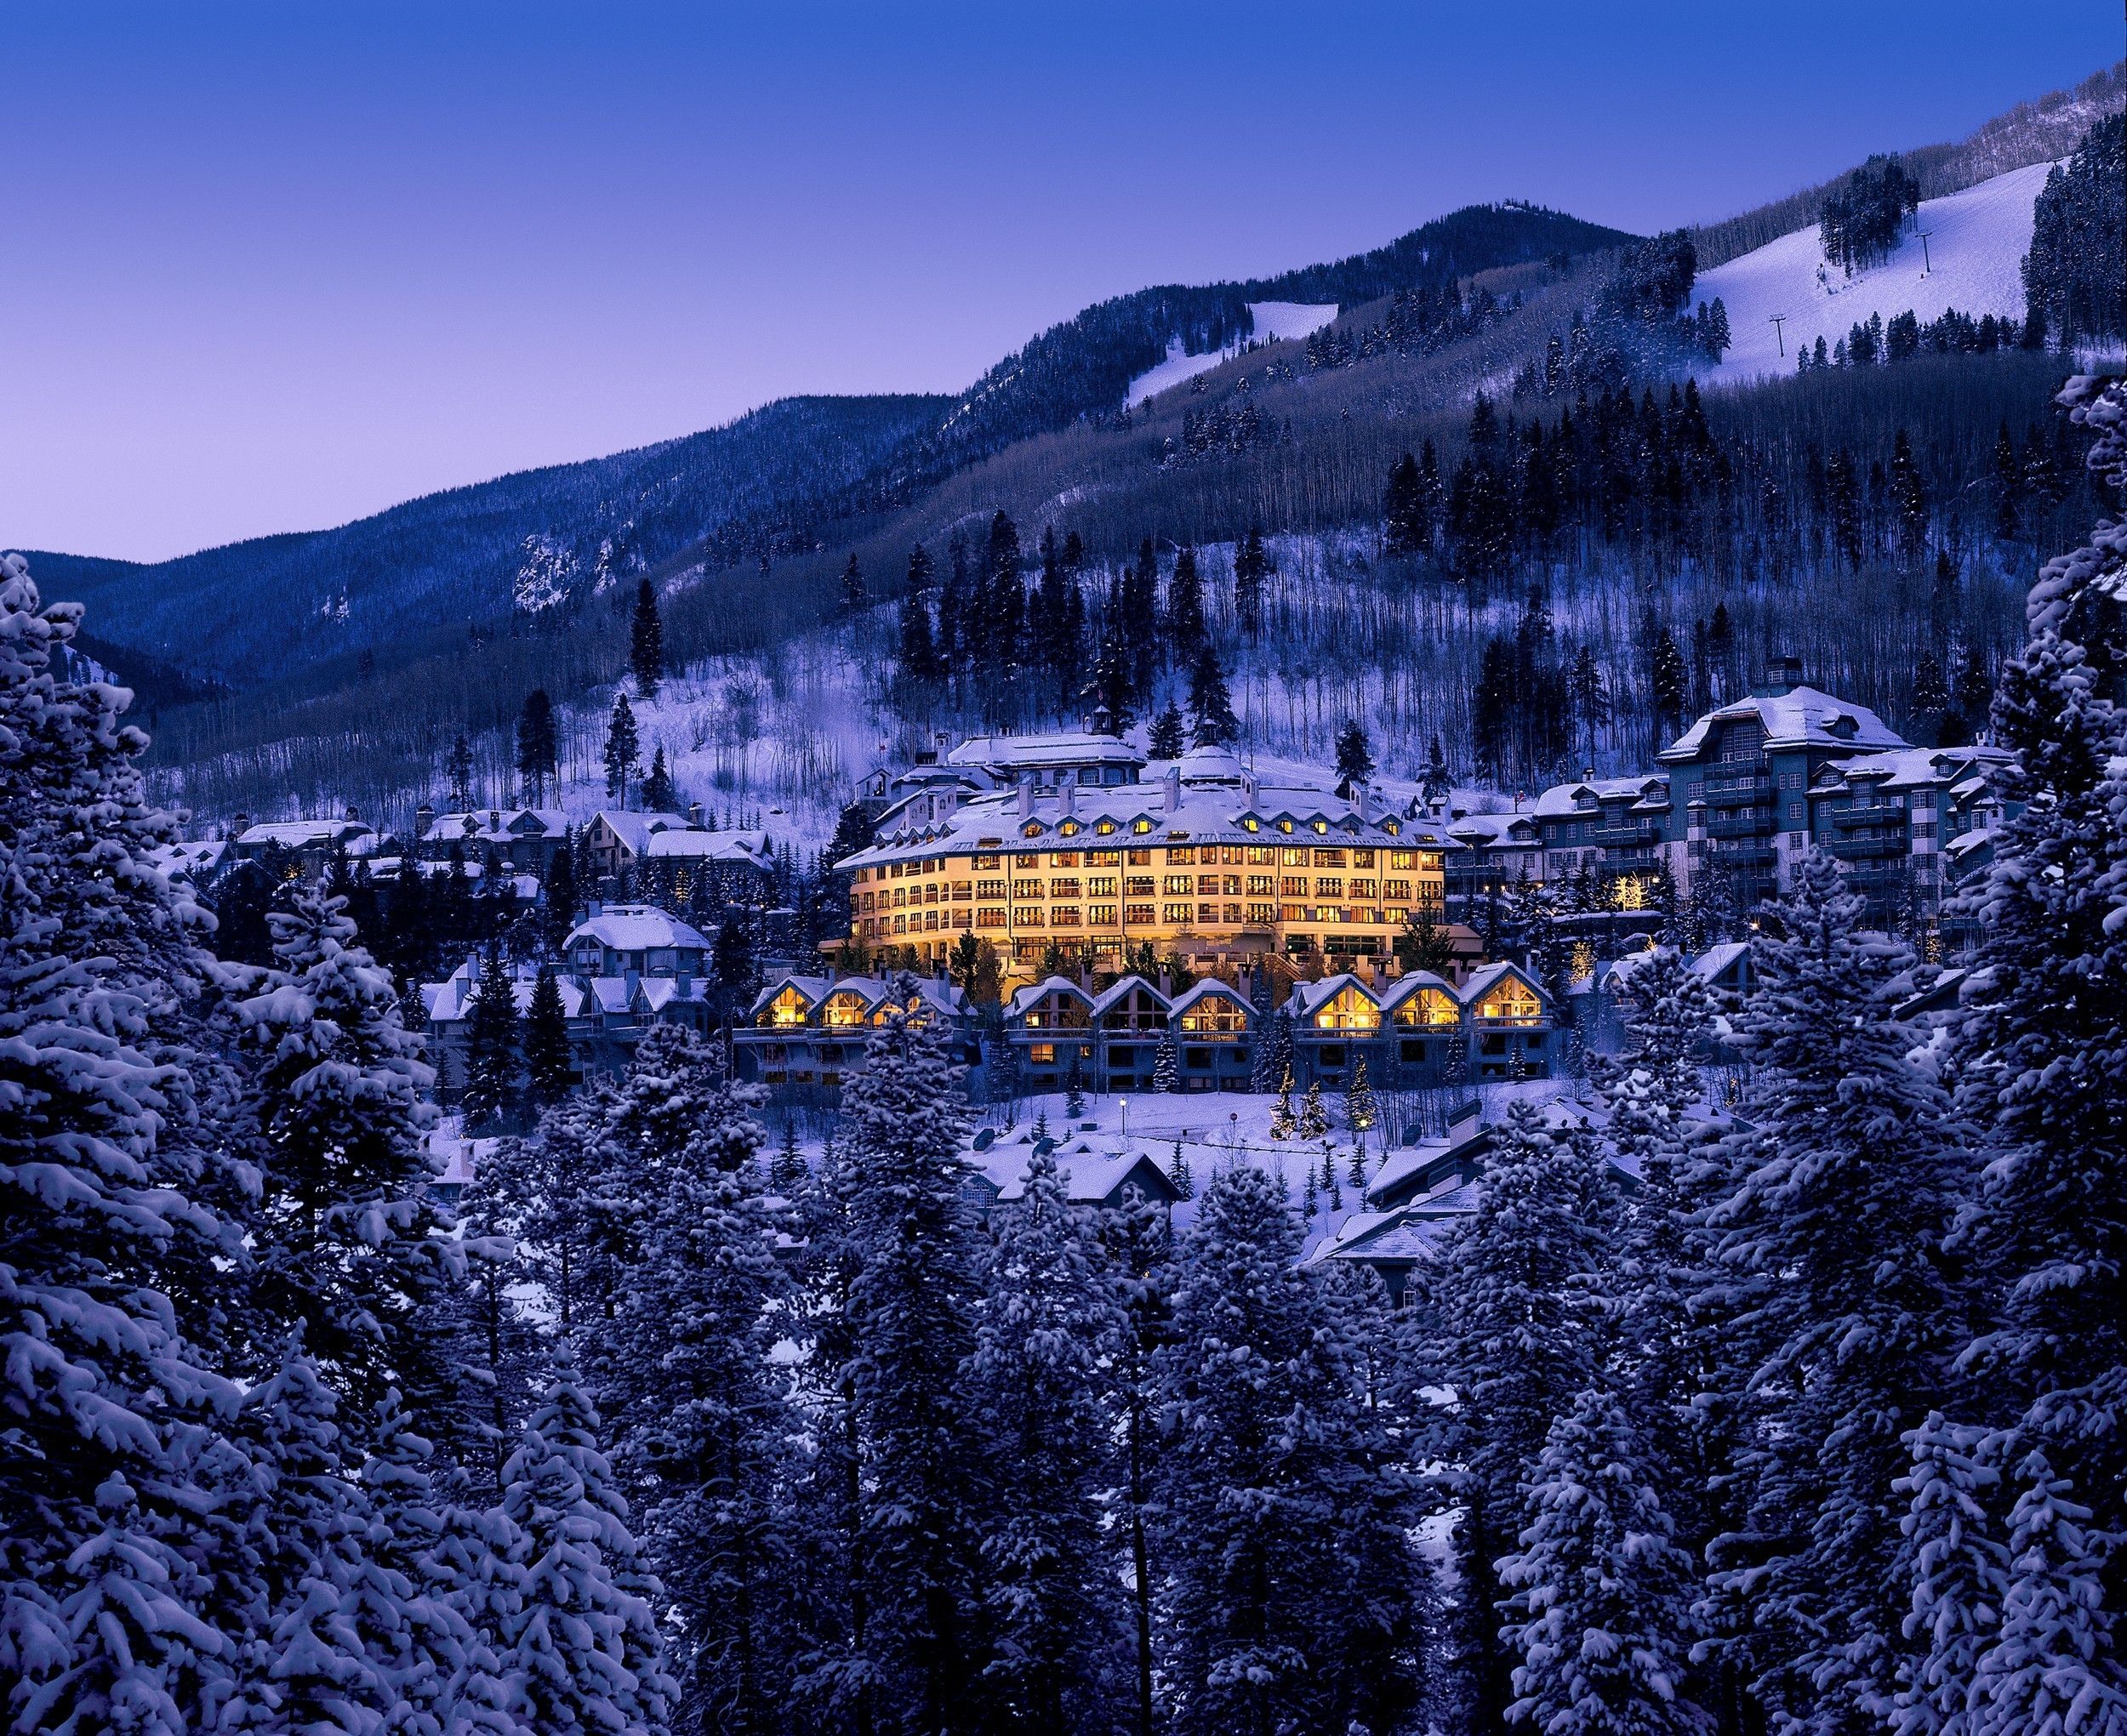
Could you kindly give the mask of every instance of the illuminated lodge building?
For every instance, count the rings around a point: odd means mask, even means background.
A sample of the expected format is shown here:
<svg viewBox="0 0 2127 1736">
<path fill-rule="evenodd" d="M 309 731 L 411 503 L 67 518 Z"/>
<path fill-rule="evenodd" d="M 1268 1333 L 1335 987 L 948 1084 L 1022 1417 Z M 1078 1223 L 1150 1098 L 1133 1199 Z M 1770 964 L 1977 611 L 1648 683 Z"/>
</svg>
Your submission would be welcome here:
<svg viewBox="0 0 2127 1736">
<path fill-rule="evenodd" d="M 1036 977 L 1054 952 L 1094 970 L 1116 971 L 1141 945 L 1224 977 L 1263 969 L 1287 980 L 1312 978 L 1365 961 L 1368 968 L 1392 969 L 1394 942 L 1414 909 L 1441 905 L 1443 836 L 1436 827 L 1384 810 L 1362 785 L 1348 800 L 1324 789 L 1261 786 L 1229 752 L 1199 749 L 1161 767 L 1155 781 L 1113 783 L 1024 776 L 1013 789 L 976 793 L 963 786 L 935 788 L 890 814 L 873 845 L 840 863 L 852 874 L 851 954 L 938 969 L 965 934 L 992 942 L 1012 978 Z"/>
</svg>

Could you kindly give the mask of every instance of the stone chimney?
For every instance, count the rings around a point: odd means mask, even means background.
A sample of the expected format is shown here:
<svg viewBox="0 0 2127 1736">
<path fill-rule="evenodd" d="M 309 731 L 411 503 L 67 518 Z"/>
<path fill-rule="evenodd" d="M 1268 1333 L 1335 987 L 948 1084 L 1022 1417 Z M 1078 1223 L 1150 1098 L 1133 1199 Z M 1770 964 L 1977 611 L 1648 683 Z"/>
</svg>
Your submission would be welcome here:
<svg viewBox="0 0 2127 1736">
<path fill-rule="evenodd" d="M 1353 785 L 1353 802 L 1356 817 L 1362 824 L 1370 823 L 1372 818 L 1370 786 L 1362 782 Z"/>
<path fill-rule="evenodd" d="M 1181 776 L 1178 764 L 1171 764 L 1163 774 L 1162 778 L 1165 811 L 1171 817 L 1179 813 L 1181 804 Z"/>
<path fill-rule="evenodd" d="M 1059 792 L 1059 811 L 1064 817 L 1075 817 L 1076 808 L 1075 798 L 1077 785 L 1075 778 L 1069 774 L 1062 774 Z"/>
<path fill-rule="evenodd" d="M 703 807 L 699 800 L 689 803 L 687 811 L 687 817 L 690 826 L 698 828 L 703 828 Z"/>
<path fill-rule="evenodd" d="M 1018 810 L 1020 817 L 1023 820 L 1031 817 L 1034 812 L 1035 789 L 1032 776 L 1022 776 L 1018 787 Z"/>
<path fill-rule="evenodd" d="M 416 808 L 416 838 L 425 838 L 433 828 L 436 817 L 436 811 L 431 803 L 425 801 Z"/>
<path fill-rule="evenodd" d="M 359 811 L 356 805 L 351 803 L 345 807 L 345 819 L 349 822 L 354 822 L 359 820 Z"/>
</svg>

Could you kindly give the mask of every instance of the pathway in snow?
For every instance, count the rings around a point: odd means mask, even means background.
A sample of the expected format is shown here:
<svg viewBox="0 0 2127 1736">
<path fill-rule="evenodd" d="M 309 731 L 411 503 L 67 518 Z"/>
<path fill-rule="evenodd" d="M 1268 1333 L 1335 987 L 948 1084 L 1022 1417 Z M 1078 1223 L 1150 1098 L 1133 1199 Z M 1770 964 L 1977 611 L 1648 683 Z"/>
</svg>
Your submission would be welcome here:
<svg viewBox="0 0 2127 1736">
<path fill-rule="evenodd" d="M 1885 321 L 1910 310 L 1925 323 L 1952 307 L 1975 318 L 1988 313 L 2022 320 L 2025 305 L 2020 265 L 2032 239 L 2034 200 L 2044 184 L 2050 164 L 2022 168 L 1919 207 L 1918 227 L 1929 232 L 1925 242 L 1909 231 L 1886 262 L 1849 279 L 1824 260 L 1816 226 L 1796 231 L 1697 276 L 1691 293 L 1692 303 L 1723 299 L 1734 341 L 1720 366 L 1701 376 L 1708 383 L 1730 383 L 1795 370 L 1797 347 L 1823 337 L 1828 348 L 1874 312 Z M 1783 316 L 1779 332 L 1771 322 L 1773 315 Z"/>
<path fill-rule="evenodd" d="M 1170 339 L 1166 359 L 1131 381 L 1126 401 L 1132 407 L 1241 353 L 1242 342 L 1235 342 L 1220 350 L 1194 356 L 1185 354 L 1181 339 Z M 1261 342 L 1300 340 L 1333 321 L 1337 316 L 1338 305 L 1273 301 L 1247 304 L 1255 323 L 1250 341 Z"/>
</svg>

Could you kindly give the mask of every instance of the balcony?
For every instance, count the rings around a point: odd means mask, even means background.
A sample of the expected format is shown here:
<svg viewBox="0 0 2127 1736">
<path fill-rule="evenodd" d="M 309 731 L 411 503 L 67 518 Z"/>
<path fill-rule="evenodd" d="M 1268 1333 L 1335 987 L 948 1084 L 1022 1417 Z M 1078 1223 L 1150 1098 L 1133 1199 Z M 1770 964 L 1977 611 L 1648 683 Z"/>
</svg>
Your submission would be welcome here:
<svg viewBox="0 0 2127 1736">
<path fill-rule="evenodd" d="M 1589 835 L 1593 841 L 1615 849 L 1655 845 L 1662 841 L 1663 827 L 1659 820 L 1646 819 L 1615 825 L 1596 825 L 1590 828 Z"/>
<path fill-rule="evenodd" d="M 1832 826 L 1843 829 L 1873 824 L 1894 823 L 1903 826 L 1906 817 L 1906 811 L 1902 805 L 1895 803 L 1871 803 L 1830 811 L 1828 817 Z"/>
<path fill-rule="evenodd" d="M 1753 811 L 1714 818 L 1709 822 L 1707 829 L 1710 836 L 1719 839 L 1759 836 L 1770 833 L 1775 825 L 1771 810 Z"/>
<path fill-rule="evenodd" d="M 1703 794 L 1706 803 L 1713 808 L 1731 808 L 1753 805 L 1771 799 L 1771 788 L 1769 776 L 1717 784 L 1709 782 Z"/>
<path fill-rule="evenodd" d="M 1773 866 L 1776 860 L 1776 851 L 1771 842 L 1733 846 L 1710 851 L 1705 861 L 1710 865 L 1728 870 Z"/>
<path fill-rule="evenodd" d="M 1605 851 L 1602 865 L 1609 871 L 1623 874 L 1651 873 L 1661 865 L 1662 858 L 1659 851 L 1655 849 L 1613 849 Z"/>
<path fill-rule="evenodd" d="M 1880 858 L 1902 858 L 1909 853 L 1908 841 L 1902 838 L 1882 839 L 1863 839 L 1846 838 L 1832 840 L 1827 847 L 1831 855 L 1843 861 L 1862 861 Z"/>
</svg>

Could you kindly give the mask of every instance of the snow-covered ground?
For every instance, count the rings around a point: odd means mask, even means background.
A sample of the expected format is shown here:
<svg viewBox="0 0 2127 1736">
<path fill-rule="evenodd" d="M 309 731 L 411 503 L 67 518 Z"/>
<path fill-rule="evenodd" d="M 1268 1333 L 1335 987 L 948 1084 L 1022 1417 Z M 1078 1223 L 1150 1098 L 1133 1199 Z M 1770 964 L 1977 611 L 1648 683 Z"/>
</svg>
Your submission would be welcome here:
<svg viewBox="0 0 2127 1736">
<path fill-rule="evenodd" d="M 1733 342 L 1721 365 L 1702 379 L 1725 384 L 1795 371 L 1797 348 L 1823 336 L 1828 348 L 1873 312 L 1887 321 L 1910 310 L 1925 323 L 1953 307 L 1976 318 L 1989 313 L 2022 319 L 2025 305 L 2020 268 L 2033 236 L 2034 201 L 2051 166 L 2041 163 L 2015 170 L 1919 207 L 1918 227 L 1927 237 L 1909 232 L 1885 263 L 1849 278 L 1824 259 L 1816 226 L 1799 230 L 1697 276 L 1691 293 L 1692 303 L 1721 298 L 1726 307 Z"/>
<path fill-rule="evenodd" d="M 1181 339 L 1171 339 L 1166 359 L 1130 382 L 1126 401 L 1133 407 L 1217 366 L 1241 352 L 1244 344 L 1238 340 L 1220 350 L 1194 356 L 1184 353 Z M 1337 304 L 1318 305 L 1270 301 L 1247 304 L 1255 324 L 1249 343 L 1301 340 L 1337 317 Z"/>
</svg>

